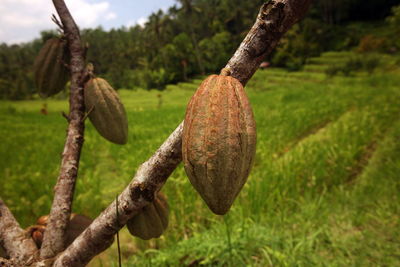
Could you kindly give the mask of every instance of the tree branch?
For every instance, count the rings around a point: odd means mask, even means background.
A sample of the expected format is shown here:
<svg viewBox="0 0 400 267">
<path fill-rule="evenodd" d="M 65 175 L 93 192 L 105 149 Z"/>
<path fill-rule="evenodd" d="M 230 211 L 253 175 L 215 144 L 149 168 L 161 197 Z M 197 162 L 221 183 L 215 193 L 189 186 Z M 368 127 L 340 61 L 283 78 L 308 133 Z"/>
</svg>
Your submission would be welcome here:
<svg viewBox="0 0 400 267">
<path fill-rule="evenodd" d="M 118 220 L 116 214 L 116 205 L 115 201 L 108 206 L 93 222 L 57 259 L 54 266 L 83 266 L 89 262 L 93 257 L 107 248 L 112 240 L 117 231 L 123 227 L 129 219 L 145 206 L 153 201 L 155 192 L 159 191 L 169 176 L 182 160 L 181 147 L 181 138 L 183 127 L 182 122 L 151 158 L 140 166 L 133 180 L 118 197 Z"/>
<path fill-rule="evenodd" d="M 161 188 L 169 176 L 182 160 L 181 150 L 183 121 L 161 146 L 153 156 L 140 167 L 132 181 L 118 197 L 119 207 L 118 212 L 120 217 L 116 218 L 115 201 L 97 217 L 94 221 L 57 259 L 54 266 L 83 266 L 87 263 L 96 255 L 107 248 L 114 235 L 126 224 L 127 220 L 137 213 L 140 209 L 152 201 L 155 193 Z M 233 77 L 239 79 L 244 86 L 257 69 L 263 58 L 275 48 L 282 35 L 305 14 L 312 0 L 279 0 L 266 2 L 262 7 L 254 25 L 234 55 L 226 66 Z"/>
<path fill-rule="evenodd" d="M 85 63 L 84 60 L 84 51 L 81 44 L 79 30 L 63 0 L 53 0 L 53 3 L 60 17 L 65 34 L 68 40 L 69 50 L 71 55 L 70 68 L 71 73 L 70 104 L 69 125 L 61 163 L 60 172 L 54 191 L 55 193 L 49 218 L 47 229 L 44 234 L 44 238 L 41 250 L 41 258 L 51 258 L 64 249 L 65 236 L 65 232 L 69 222 L 74 191 L 78 171 L 80 155 L 83 143 L 84 129 L 84 116 L 85 110 L 83 89 L 85 77 L 84 72 Z"/>
<path fill-rule="evenodd" d="M 20 266 L 29 264 L 33 262 L 37 257 L 38 251 L 36 245 L 29 235 L 22 229 L 6 205 L 0 197 L 0 241 L 1 245 L 5 250 L 7 254 L 14 262 Z"/>
<path fill-rule="evenodd" d="M 258 15 L 255 23 L 233 56 L 229 61 L 225 68 L 229 68 L 232 77 L 234 77 L 240 81 L 244 86 L 258 68 L 266 55 L 270 54 L 277 45 L 280 39 L 288 29 L 305 15 L 312 1 L 313 0 L 278 0 L 274 1 L 270 1 L 263 4 Z"/>
</svg>

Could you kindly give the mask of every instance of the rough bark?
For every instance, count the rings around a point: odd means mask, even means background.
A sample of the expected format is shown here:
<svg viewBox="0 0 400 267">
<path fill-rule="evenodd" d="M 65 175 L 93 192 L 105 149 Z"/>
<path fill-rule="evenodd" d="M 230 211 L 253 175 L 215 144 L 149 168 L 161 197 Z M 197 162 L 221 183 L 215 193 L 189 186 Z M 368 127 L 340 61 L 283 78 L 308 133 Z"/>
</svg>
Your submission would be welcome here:
<svg viewBox="0 0 400 267">
<path fill-rule="evenodd" d="M 3 267 L 15 267 L 16 265 L 13 260 L 10 260 L 3 258 L 0 257 L 0 266 Z"/>
<path fill-rule="evenodd" d="M 244 85 L 247 83 L 262 62 L 266 55 L 270 54 L 277 45 L 280 39 L 287 30 L 300 19 L 304 16 L 312 0 L 281 0 L 279 1 L 270 1 L 263 4 L 258 15 L 255 23 L 233 56 L 229 61 L 225 68 L 229 68 L 230 72 L 230 75 L 236 78 Z"/>
<path fill-rule="evenodd" d="M 12 263 L 16 266 L 31 263 L 37 258 L 38 251 L 36 245 L 31 238 L 20 226 L 6 205 L 0 197 L 0 246 L 4 248 L 6 253 L 12 260 L 8 261 L 4 260 L 3 263 L 0 260 L 0 266 L 6 265 Z"/>
<path fill-rule="evenodd" d="M 83 266 L 107 247 L 115 234 L 126 224 L 127 220 L 137 213 L 141 208 L 151 202 L 155 194 L 163 185 L 169 176 L 182 160 L 181 149 L 183 121 L 150 159 L 141 165 L 133 180 L 118 197 L 119 207 L 118 206 L 119 217 L 116 216 L 115 201 L 95 219 L 93 223 L 64 251 L 58 257 L 54 266 Z M 265 56 L 273 50 L 284 33 L 305 14 L 312 0 L 278 0 L 265 3 L 262 7 L 254 25 L 234 55 L 225 67 L 231 75 L 245 85 L 254 73 Z"/>
<path fill-rule="evenodd" d="M 81 44 L 79 30 L 63 0 L 53 0 L 53 3 L 58 13 L 62 23 L 64 31 L 68 41 L 69 49 L 71 56 L 70 67 L 71 75 L 69 123 L 66 140 L 62 157 L 60 172 L 54 191 L 54 197 L 49 218 L 47 229 L 45 233 L 40 255 L 44 259 L 53 257 L 64 249 L 65 233 L 70 217 L 74 191 L 78 171 L 81 149 L 83 144 L 84 128 L 84 115 L 85 111 L 83 89 L 84 81 L 85 77 L 84 72 L 85 65 L 84 60 L 84 50 Z"/>
</svg>

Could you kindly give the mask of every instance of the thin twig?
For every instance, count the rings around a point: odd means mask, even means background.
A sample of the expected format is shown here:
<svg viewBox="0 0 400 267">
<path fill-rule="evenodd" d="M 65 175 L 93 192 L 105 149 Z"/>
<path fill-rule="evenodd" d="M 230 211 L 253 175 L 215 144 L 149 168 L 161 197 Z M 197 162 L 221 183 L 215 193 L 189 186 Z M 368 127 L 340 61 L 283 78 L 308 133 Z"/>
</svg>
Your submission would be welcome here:
<svg viewBox="0 0 400 267">
<path fill-rule="evenodd" d="M 70 121 L 70 119 L 68 115 L 63 111 L 61 113 L 63 117 L 67 120 L 68 124 Z"/>
<path fill-rule="evenodd" d="M 82 120 L 85 121 L 92 111 L 94 110 L 95 106 L 92 106 L 85 115 Z"/>
<path fill-rule="evenodd" d="M 229 225 L 229 220 L 228 222 L 229 216 L 229 214 L 225 214 L 227 215 L 223 216 L 223 220 L 226 228 L 227 241 L 228 245 L 228 249 L 230 257 L 228 258 L 231 260 L 233 259 L 232 250 L 233 250 L 231 238 L 231 231 Z"/>
<path fill-rule="evenodd" d="M 51 19 L 56 25 L 57 25 L 62 32 L 64 32 L 64 28 L 62 24 L 53 13 Z"/>
</svg>

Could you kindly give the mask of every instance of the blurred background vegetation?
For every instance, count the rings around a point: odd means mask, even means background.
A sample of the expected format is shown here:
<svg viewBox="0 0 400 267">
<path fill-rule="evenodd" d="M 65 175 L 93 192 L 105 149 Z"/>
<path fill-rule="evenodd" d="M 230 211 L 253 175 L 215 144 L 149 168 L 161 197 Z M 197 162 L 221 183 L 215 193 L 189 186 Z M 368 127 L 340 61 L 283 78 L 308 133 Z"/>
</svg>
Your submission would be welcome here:
<svg viewBox="0 0 400 267">
<path fill-rule="evenodd" d="M 124 27 L 107 31 L 100 27 L 93 29 L 82 29 L 82 37 L 89 46 L 87 57 L 88 61 L 93 63 L 97 74 L 105 78 L 117 89 L 123 88 L 130 89 L 140 88 L 164 90 L 167 84 L 180 82 L 207 73 L 217 73 L 226 63 L 240 43 L 253 23 L 259 8 L 264 1 L 218 0 L 177 0 L 177 4 L 171 7 L 165 13 L 161 10 L 150 15 L 144 26 Z M 315 57 L 326 51 L 340 51 L 353 49 L 360 53 L 371 52 L 396 53 L 400 48 L 400 39 L 393 36 L 400 36 L 400 7 L 394 7 L 398 0 L 316 0 L 306 18 L 296 25 L 287 33 L 274 53 L 266 59 L 273 66 L 285 68 L 292 71 L 301 69 L 310 57 Z M 51 31 L 41 32 L 41 37 L 28 43 L 9 45 L 2 43 L 0 47 L 0 99 L 20 100 L 33 98 L 35 93 L 32 71 L 33 62 L 44 42 L 58 33 Z M 354 60 L 345 66 L 334 66 L 328 71 L 330 76 L 340 72 L 350 74 L 353 68 L 373 68 L 375 59 L 369 59 L 369 62 L 358 62 Z M 363 55 L 358 60 L 363 60 Z"/>
</svg>

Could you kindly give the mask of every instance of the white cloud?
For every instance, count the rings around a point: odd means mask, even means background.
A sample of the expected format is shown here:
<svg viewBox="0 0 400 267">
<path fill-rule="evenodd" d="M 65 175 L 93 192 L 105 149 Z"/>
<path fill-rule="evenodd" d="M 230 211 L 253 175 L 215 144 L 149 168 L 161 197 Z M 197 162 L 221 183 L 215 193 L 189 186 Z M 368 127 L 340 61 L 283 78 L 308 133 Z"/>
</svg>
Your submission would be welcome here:
<svg viewBox="0 0 400 267">
<path fill-rule="evenodd" d="M 148 23 L 148 18 L 146 17 L 142 17 L 137 20 L 137 24 L 143 27 L 144 26 L 147 21 Z"/>
<path fill-rule="evenodd" d="M 129 20 L 126 24 L 127 27 L 131 27 L 137 25 L 142 26 L 140 27 L 144 27 L 145 23 L 148 22 L 148 18 L 146 17 L 142 17 L 136 20 Z"/>
<path fill-rule="evenodd" d="M 0 11 L 0 23 L 2 30 L 0 33 L 0 42 L 15 43 L 29 41 L 35 38 L 39 37 L 39 32 L 43 30 L 56 28 L 55 24 L 51 21 L 51 14 L 57 14 L 50 0 L 1 0 Z M 99 0 L 99 2 L 93 3 L 93 1 L 83 0 L 64 0 L 77 23 L 81 28 L 94 27 L 100 24 L 104 20 L 111 20 L 116 18 L 116 14 L 110 11 L 110 5 L 108 1 Z"/>
<path fill-rule="evenodd" d="M 118 16 L 113 12 L 111 12 L 109 13 L 105 16 L 106 21 L 107 20 L 111 20 L 116 18 Z"/>
</svg>

